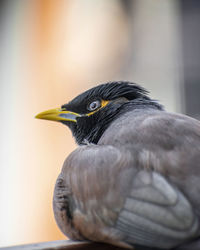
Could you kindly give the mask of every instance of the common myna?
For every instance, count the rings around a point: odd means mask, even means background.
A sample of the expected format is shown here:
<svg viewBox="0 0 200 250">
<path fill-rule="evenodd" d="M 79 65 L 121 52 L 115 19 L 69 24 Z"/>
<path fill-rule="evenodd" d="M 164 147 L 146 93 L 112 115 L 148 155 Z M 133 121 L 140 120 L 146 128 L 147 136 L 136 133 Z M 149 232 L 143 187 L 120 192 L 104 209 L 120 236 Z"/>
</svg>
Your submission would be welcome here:
<svg viewBox="0 0 200 250">
<path fill-rule="evenodd" d="M 60 108 L 46 111 L 35 116 L 40 119 L 59 121 L 69 127 L 79 147 L 68 156 L 64 163 L 61 173 L 56 182 L 53 201 L 54 214 L 58 225 L 63 233 L 72 239 L 79 240 L 88 240 L 108 243 L 122 247 L 140 249 L 171 249 L 197 242 L 197 248 L 188 248 L 192 250 L 200 249 L 198 245 L 200 235 L 200 122 L 194 119 L 184 115 L 166 112 L 158 102 L 148 97 L 146 90 L 138 85 L 129 82 L 121 81 L 102 84 L 88 90 Z"/>
</svg>

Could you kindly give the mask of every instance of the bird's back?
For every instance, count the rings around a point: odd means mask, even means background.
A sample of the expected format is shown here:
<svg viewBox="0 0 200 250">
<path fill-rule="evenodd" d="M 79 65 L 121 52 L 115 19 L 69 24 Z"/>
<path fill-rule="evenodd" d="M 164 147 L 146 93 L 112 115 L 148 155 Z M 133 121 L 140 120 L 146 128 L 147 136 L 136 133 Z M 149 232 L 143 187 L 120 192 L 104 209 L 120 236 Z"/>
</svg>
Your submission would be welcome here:
<svg viewBox="0 0 200 250">
<path fill-rule="evenodd" d="M 143 210 L 144 215 L 149 214 L 153 211 L 157 214 L 157 218 L 159 221 L 159 213 L 166 221 L 170 221 L 165 212 L 157 210 L 157 206 L 153 206 L 147 205 L 148 196 L 152 196 L 148 202 L 152 202 L 151 198 L 155 195 L 155 200 L 160 198 L 156 195 L 156 186 L 158 182 L 160 186 L 157 191 L 161 192 L 163 188 L 163 196 L 169 195 L 173 200 L 173 193 L 170 194 L 170 188 L 173 187 L 177 197 L 183 194 L 186 200 L 176 204 L 182 207 L 192 206 L 196 215 L 197 224 L 200 222 L 200 211 L 199 213 L 200 201 L 199 197 L 200 189 L 200 122 L 187 116 L 150 109 L 146 110 L 138 109 L 124 114 L 110 125 L 101 138 L 99 144 L 113 145 L 121 150 L 125 149 L 132 154 L 134 168 L 138 169 L 139 173 L 137 178 L 140 179 L 140 174 L 144 180 L 150 178 L 146 192 L 144 187 L 139 187 L 142 189 L 135 190 L 134 186 L 137 180 L 133 181 L 133 186 L 129 189 L 131 190 L 125 202 L 125 210 L 122 210 L 121 219 L 118 223 L 123 229 L 124 221 L 129 221 L 129 226 L 126 226 L 127 233 L 133 231 L 132 225 L 137 225 L 137 218 L 133 216 Z M 153 235 L 150 234 L 152 229 L 150 225 L 151 230 L 146 234 L 141 228 L 140 236 L 146 237 L 147 245 L 149 244 L 148 239 L 153 242 Z M 187 219 L 188 215 L 183 213 L 178 219 Z M 152 193 L 150 191 L 151 184 L 153 186 Z M 158 238 L 163 241 L 161 234 Z M 178 210 L 172 212 L 178 214 Z M 199 230 L 196 224 L 195 230 Z M 130 226 L 131 217 L 133 221 Z M 169 190 L 166 189 L 169 183 Z M 184 206 L 184 202 L 189 202 Z M 149 207 L 145 211 L 145 206 Z M 162 218 L 159 223 L 163 223 Z M 155 242 L 158 237 L 156 234 Z M 142 237 L 141 242 L 145 241 Z M 144 199 L 143 203 L 140 201 Z M 133 237 L 133 243 L 135 238 Z"/>
<path fill-rule="evenodd" d="M 136 168 L 153 170 L 165 176 L 169 180 L 180 188 L 192 203 L 196 207 L 200 208 L 200 201 L 199 197 L 200 189 L 200 122 L 190 117 L 184 115 L 151 109 L 144 110 L 142 109 L 138 109 L 125 113 L 112 123 L 102 136 L 99 142 L 100 145 L 113 145 L 116 147 L 126 149 L 131 152 L 133 157 L 138 164 L 137 164 Z M 196 212 L 200 215 L 199 211 Z"/>
</svg>

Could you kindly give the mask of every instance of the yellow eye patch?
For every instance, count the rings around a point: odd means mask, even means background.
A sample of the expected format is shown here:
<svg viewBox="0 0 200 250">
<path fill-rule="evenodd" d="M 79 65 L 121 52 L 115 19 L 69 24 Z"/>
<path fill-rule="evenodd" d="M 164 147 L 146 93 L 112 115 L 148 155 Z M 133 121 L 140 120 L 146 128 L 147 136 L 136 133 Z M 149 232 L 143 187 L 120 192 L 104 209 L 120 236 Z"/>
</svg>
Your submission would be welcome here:
<svg viewBox="0 0 200 250">
<path fill-rule="evenodd" d="M 110 101 L 106 100 L 101 100 L 101 106 L 97 109 L 85 115 L 88 116 L 95 114 L 94 113 L 98 111 L 102 108 L 106 106 Z"/>
</svg>

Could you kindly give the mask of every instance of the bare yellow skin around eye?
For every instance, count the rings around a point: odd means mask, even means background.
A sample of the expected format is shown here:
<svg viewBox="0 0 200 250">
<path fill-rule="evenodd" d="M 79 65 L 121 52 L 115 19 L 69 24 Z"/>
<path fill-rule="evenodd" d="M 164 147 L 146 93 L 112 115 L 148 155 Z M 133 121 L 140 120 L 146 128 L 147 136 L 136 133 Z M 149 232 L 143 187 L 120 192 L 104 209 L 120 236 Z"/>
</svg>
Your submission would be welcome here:
<svg viewBox="0 0 200 250">
<path fill-rule="evenodd" d="M 100 110 L 102 108 L 106 106 L 110 101 L 106 100 L 101 100 L 101 107 L 100 107 L 97 109 L 87 114 L 87 116 L 89 116 Z"/>
</svg>

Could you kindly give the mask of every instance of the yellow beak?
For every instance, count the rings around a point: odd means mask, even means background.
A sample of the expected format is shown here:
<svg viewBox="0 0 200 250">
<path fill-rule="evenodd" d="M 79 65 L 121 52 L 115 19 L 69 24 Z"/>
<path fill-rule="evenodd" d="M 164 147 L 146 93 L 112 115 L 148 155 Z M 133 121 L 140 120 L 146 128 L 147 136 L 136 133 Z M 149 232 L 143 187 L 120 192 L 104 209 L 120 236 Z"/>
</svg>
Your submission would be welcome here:
<svg viewBox="0 0 200 250">
<path fill-rule="evenodd" d="M 77 122 L 76 118 L 79 117 L 81 117 L 81 115 L 77 113 L 65 110 L 66 109 L 56 108 L 58 109 L 53 109 L 42 112 L 36 115 L 35 118 L 40 119 L 50 120 L 55 121 L 68 121 Z"/>
</svg>

